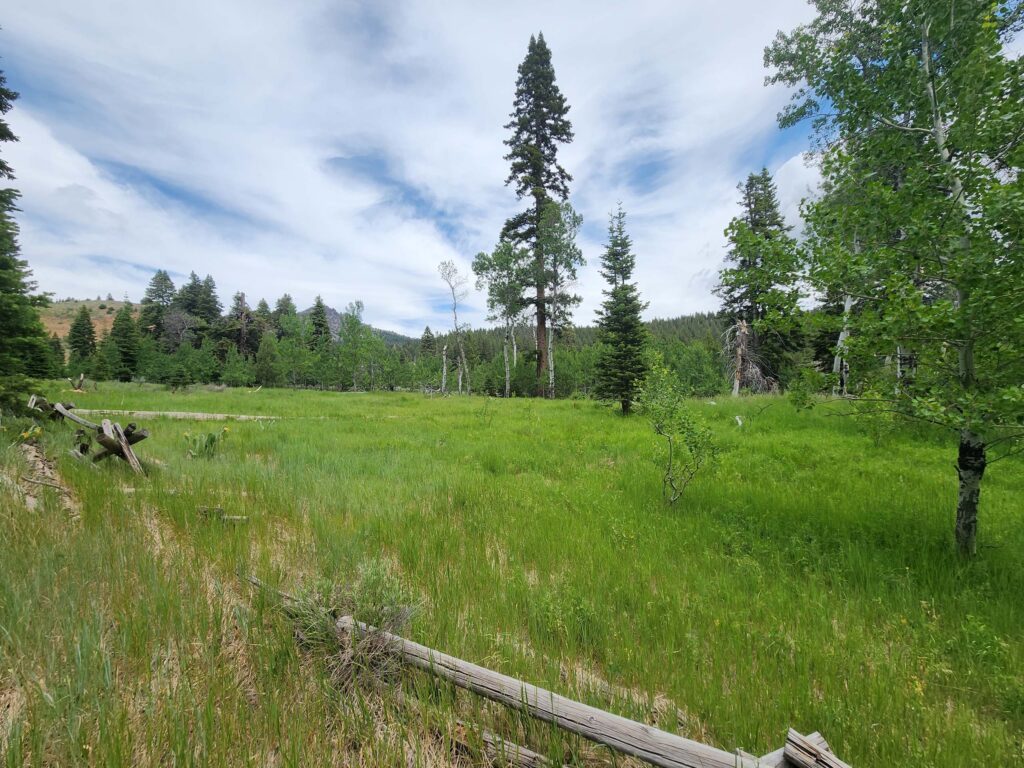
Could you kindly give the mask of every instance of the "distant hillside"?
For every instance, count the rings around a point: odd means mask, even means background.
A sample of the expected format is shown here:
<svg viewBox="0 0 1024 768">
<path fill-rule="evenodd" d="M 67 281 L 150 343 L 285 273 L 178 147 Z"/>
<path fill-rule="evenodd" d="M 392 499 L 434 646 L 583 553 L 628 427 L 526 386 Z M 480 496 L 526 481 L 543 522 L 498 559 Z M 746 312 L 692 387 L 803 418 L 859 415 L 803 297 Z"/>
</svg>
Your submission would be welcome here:
<svg viewBox="0 0 1024 768">
<path fill-rule="evenodd" d="M 381 336 L 387 345 L 392 346 L 398 346 L 410 343 L 417 339 L 394 332 L 370 327 L 374 332 Z M 326 312 L 329 327 L 333 337 L 337 338 L 339 333 L 341 320 L 341 313 L 327 305 Z M 297 313 L 304 318 L 311 313 L 313 308 L 311 307 Z"/>
<path fill-rule="evenodd" d="M 124 305 L 124 301 L 108 300 L 87 300 L 65 299 L 53 302 L 49 307 L 41 309 L 41 318 L 48 334 L 56 333 L 62 339 L 66 337 L 71 324 L 83 305 L 88 308 L 94 324 L 98 338 L 110 331 L 116 312 Z M 135 307 L 136 317 L 139 309 Z"/>
</svg>

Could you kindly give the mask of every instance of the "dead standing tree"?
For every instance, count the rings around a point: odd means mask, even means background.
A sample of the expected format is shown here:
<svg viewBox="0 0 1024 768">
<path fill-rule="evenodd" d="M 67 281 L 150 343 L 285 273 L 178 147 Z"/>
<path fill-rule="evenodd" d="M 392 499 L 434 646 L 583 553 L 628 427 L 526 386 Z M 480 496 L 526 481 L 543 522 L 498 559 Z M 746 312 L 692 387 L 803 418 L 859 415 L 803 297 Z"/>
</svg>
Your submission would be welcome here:
<svg viewBox="0 0 1024 768">
<path fill-rule="evenodd" d="M 466 387 L 466 394 L 471 394 L 471 387 L 463 340 L 463 332 L 467 328 L 459 323 L 457 312 L 458 303 L 469 294 L 465 287 L 467 280 L 458 270 L 454 262 L 447 260 L 440 263 L 439 268 L 439 274 L 447 285 L 451 294 L 451 304 L 457 353 L 458 385 L 459 393 L 462 394 L 464 380 Z"/>
<path fill-rule="evenodd" d="M 758 357 L 752 348 L 749 324 L 744 320 L 740 320 L 725 332 L 724 341 L 725 354 L 730 363 L 733 384 L 732 393 L 734 397 L 738 396 L 742 387 L 756 394 L 778 393 L 778 384 L 776 380 L 764 374 Z"/>
</svg>

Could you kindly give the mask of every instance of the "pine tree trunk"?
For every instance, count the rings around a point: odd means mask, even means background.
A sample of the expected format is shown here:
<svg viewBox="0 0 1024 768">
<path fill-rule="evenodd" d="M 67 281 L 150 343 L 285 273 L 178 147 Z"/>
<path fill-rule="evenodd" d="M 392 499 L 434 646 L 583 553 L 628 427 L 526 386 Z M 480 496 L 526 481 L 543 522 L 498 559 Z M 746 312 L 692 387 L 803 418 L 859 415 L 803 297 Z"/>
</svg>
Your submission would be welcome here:
<svg viewBox="0 0 1024 768">
<path fill-rule="evenodd" d="M 959 482 L 955 532 L 957 548 L 961 555 L 972 556 L 976 554 L 977 521 L 981 482 L 987 463 L 985 444 L 981 436 L 968 429 L 963 429 L 960 435 L 957 469 Z"/>
<path fill-rule="evenodd" d="M 545 381 L 548 368 L 548 341 L 547 337 L 548 329 L 546 306 L 546 299 L 545 286 L 541 284 L 537 288 L 536 338 L 537 344 L 537 367 L 536 371 L 537 383 L 537 395 L 543 397 L 546 389 Z"/>
</svg>

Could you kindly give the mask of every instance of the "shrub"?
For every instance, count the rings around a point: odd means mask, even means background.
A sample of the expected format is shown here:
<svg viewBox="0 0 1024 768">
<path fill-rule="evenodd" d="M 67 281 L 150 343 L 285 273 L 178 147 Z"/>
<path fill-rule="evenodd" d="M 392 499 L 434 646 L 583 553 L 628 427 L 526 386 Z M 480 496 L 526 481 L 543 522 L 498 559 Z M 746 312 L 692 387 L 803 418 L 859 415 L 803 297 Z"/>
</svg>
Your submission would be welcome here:
<svg viewBox="0 0 1024 768">
<path fill-rule="evenodd" d="M 641 387 L 638 401 L 641 410 L 648 418 L 655 433 L 665 439 L 666 447 L 665 469 L 662 482 L 663 495 L 670 505 L 676 502 L 699 471 L 715 462 L 718 452 L 710 431 L 692 412 L 685 404 L 685 391 L 676 376 L 663 365 L 655 365 L 650 370 Z"/>
</svg>

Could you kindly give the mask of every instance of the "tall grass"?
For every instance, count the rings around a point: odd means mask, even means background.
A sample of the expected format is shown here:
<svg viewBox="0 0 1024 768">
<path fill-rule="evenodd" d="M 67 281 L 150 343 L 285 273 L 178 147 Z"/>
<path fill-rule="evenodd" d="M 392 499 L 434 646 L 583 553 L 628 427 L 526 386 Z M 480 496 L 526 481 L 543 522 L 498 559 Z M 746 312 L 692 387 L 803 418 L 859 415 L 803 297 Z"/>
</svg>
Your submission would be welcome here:
<svg viewBox="0 0 1024 768">
<path fill-rule="evenodd" d="M 270 595 L 248 591 L 235 576 L 243 571 L 291 592 L 313 583 L 353 584 L 367 563 L 383 563 L 416 591 L 421 608 L 407 632 L 416 640 L 542 685 L 721 746 L 762 754 L 781 746 L 787 726 L 823 732 L 839 755 L 854 765 L 903 764 L 957 766 L 1020 761 L 1024 736 L 1024 464 L 1013 459 L 993 464 L 982 491 L 982 555 L 970 564 L 956 560 L 951 542 L 955 482 L 953 446 L 944 436 L 921 430 L 879 437 L 857 420 L 762 399 L 694 403 L 723 449 L 717 469 L 697 479 L 673 509 L 661 501 L 659 443 L 641 418 L 622 419 L 598 403 L 266 391 L 170 393 L 146 387 L 110 385 L 74 398 L 79 406 L 269 414 L 285 419 L 231 424 L 230 438 L 208 459 L 186 459 L 184 434 L 206 426 L 159 418 L 144 424 L 154 435 L 137 448 L 150 470 L 145 479 L 112 462 L 95 471 L 65 456 L 72 429 L 48 424 L 43 443 L 83 503 L 81 519 L 70 521 L 55 502 L 28 516 L 8 493 L 0 520 L 0 697 L 13 690 L 25 700 L 10 726 L 9 764 L 190 763 L 217 765 L 337 763 L 401 763 L 409 751 L 426 764 L 433 725 L 378 702 L 359 707 L 332 687 L 325 660 L 298 648 L 289 623 Z M 483 707 L 471 716 L 548 751 L 575 750 L 576 744 Z M 478 707 L 468 697 L 433 691 L 434 717 Z M 199 507 L 220 507 L 249 521 L 229 524 L 200 514 Z M 601 680 L 635 695 L 610 701 Z M 19 455 L 8 449 L 1 460 L 17 474 Z"/>
</svg>

